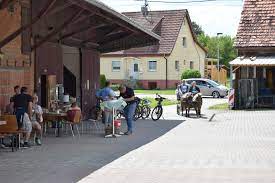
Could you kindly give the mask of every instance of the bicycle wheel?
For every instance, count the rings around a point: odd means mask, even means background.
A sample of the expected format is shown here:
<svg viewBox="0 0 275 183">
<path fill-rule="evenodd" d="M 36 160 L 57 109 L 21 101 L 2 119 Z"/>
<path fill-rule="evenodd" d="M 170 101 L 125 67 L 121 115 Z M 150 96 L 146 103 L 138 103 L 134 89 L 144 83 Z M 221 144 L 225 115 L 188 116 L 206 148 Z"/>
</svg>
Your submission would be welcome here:
<svg viewBox="0 0 275 183">
<path fill-rule="evenodd" d="M 149 106 L 143 106 L 142 109 L 142 117 L 141 115 L 142 119 L 145 119 L 149 117 L 151 110 Z"/>
<path fill-rule="evenodd" d="M 160 120 L 158 119 L 162 116 L 163 110 L 162 106 L 156 106 L 153 110 L 151 114 L 151 117 L 153 121 Z"/>
<path fill-rule="evenodd" d="M 140 106 L 137 106 L 135 112 L 133 119 L 135 121 L 137 121 L 140 117 L 141 119 L 142 114 L 142 110 Z"/>
</svg>

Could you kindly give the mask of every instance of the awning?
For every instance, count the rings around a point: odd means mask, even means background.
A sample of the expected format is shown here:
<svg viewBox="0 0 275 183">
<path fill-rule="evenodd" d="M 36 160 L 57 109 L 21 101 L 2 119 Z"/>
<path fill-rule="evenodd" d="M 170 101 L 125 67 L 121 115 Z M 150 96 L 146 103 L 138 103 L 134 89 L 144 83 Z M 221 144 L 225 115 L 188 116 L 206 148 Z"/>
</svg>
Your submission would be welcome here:
<svg viewBox="0 0 275 183">
<path fill-rule="evenodd" d="M 15 31 L 7 37 L 0 41 L 0 48 L 4 46 L 24 31 L 28 37 L 23 36 L 24 40 L 23 45 L 23 50 L 34 50 L 46 42 L 52 42 L 74 47 L 90 49 L 95 49 L 102 53 L 104 53 L 127 49 L 135 47 L 142 47 L 156 44 L 160 41 L 160 36 L 142 27 L 130 19 L 110 8 L 104 4 L 96 0 L 40 0 L 38 1 L 32 1 L 30 8 L 24 9 L 22 16 L 23 23 L 22 27 Z M 30 34 L 35 40 L 31 42 Z"/>
<path fill-rule="evenodd" d="M 230 62 L 230 65 L 237 66 L 275 66 L 275 56 L 258 56 L 253 57 L 238 57 L 234 60 Z"/>
</svg>

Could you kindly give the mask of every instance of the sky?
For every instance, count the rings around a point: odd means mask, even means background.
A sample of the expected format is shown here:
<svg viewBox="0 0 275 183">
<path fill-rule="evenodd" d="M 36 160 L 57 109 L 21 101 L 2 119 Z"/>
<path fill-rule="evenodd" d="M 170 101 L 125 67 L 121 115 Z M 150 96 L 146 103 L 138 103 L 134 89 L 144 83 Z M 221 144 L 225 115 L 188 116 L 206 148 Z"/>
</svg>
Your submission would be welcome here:
<svg viewBox="0 0 275 183">
<path fill-rule="evenodd" d="M 151 10 L 161 10 L 184 9 L 188 9 L 192 21 L 197 22 L 208 35 L 214 36 L 218 33 L 222 33 L 225 35 L 235 36 L 237 31 L 242 9 L 243 1 L 241 0 L 219 0 L 206 2 L 178 3 L 172 3 L 175 2 L 200 1 L 206 1 L 204 0 L 161 0 L 169 3 L 163 3 L 149 2 L 149 6 Z M 119 12 L 140 11 L 142 5 L 144 4 L 144 0 L 99 0 Z M 152 0 L 150 1 L 156 1 Z"/>
</svg>

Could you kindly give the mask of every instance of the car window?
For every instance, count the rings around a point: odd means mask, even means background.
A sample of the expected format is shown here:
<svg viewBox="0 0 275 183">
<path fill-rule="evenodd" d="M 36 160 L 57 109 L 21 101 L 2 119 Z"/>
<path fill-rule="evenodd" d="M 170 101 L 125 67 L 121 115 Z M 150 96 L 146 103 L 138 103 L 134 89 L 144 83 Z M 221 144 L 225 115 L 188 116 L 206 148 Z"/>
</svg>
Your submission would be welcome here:
<svg viewBox="0 0 275 183">
<path fill-rule="evenodd" d="M 194 81 L 192 80 L 187 80 L 186 82 L 189 84 L 190 84 Z"/>
<path fill-rule="evenodd" d="M 196 83 L 197 85 L 202 86 L 203 86 L 203 81 L 199 80 L 197 80 Z"/>
</svg>

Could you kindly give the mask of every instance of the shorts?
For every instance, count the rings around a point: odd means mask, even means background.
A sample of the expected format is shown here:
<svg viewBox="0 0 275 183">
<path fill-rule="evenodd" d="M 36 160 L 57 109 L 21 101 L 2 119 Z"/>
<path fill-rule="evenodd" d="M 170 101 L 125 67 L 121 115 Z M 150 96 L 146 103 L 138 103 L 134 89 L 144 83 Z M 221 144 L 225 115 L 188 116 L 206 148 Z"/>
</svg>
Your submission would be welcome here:
<svg viewBox="0 0 275 183">
<path fill-rule="evenodd" d="M 31 133 L 32 131 L 32 122 L 31 122 L 27 113 L 24 113 L 23 122 L 23 124 L 22 129 L 28 133 Z"/>
</svg>

